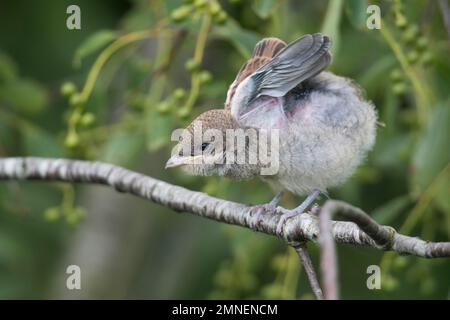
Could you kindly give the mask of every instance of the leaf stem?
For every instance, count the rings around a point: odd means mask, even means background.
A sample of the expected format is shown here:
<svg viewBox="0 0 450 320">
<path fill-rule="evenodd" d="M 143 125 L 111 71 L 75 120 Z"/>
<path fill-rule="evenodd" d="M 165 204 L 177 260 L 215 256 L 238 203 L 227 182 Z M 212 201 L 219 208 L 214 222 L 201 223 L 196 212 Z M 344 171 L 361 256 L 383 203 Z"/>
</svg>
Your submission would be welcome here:
<svg viewBox="0 0 450 320">
<path fill-rule="evenodd" d="M 126 34 L 115 41 L 104 50 L 98 57 L 90 70 L 88 75 L 84 86 L 81 93 L 81 101 L 85 103 L 88 99 L 92 91 L 97 78 L 103 66 L 110 57 L 117 51 L 121 48 L 133 42 L 140 41 L 149 38 L 153 36 L 159 31 L 160 27 L 159 27 L 154 30 L 150 30 L 138 31 Z"/>
<path fill-rule="evenodd" d="M 406 57 L 402 49 L 395 40 L 385 21 L 383 21 L 380 30 L 381 34 L 387 43 L 390 47 L 405 73 L 410 80 L 413 86 L 417 105 L 417 109 L 418 113 L 419 123 L 423 125 L 426 121 L 428 116 L 428 110 L 430 103 L 430 97 L 429 90 L 426 86 L 424 82 L 420 80 L 418 75 L 415 69 L 411 66 Z"/>
<path fill-rule="evenodd" d="M 205 49 L 208 35 L 211 24 L 211 18 L 210 14 L 206 13 L 203 16 L 202 24 L 197 38 L 196 45 L 193 58 L 196 64 L 200 65 L 203 59 Z M 200 77 L 198 72 L 194 71 L 191 78 L 191 87 L 189 95 L 187 100 L 185 104 L 182 108 L 181 115 L 187 115 L 192 109 L 199 95 L 200 91 Z"/>
</svg>

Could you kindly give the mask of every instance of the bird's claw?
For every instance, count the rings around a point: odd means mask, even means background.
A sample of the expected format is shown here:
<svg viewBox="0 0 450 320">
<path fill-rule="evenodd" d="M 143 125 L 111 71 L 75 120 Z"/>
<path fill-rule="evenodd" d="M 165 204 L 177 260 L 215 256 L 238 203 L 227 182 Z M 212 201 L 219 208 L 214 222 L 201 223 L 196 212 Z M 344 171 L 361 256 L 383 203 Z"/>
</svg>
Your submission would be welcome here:
<svg viewBox="0 0 450 320">
<path fill-rule="evenodd" d="M 283 228 L 286 221 L 288 219 L 303 213 L 313 202 L 320 193 L 320 191 L 316 189 L 311 192 L 311 193 L 298 207 L 292 210 L 281 210 L 282 214 L 279 221 L 277 225 L 276 232 L 278 236 L 282 237 L 284 232 L 283 233 Z"/>
<path fill-rule="evenodd" d="M 297 210 L 291 210 L 281 209 L 281 215 L 279 220 L 277 224 L 276 230 L 276 234 L 280 237 L 283 233 L 284 224 L 285 224 L 287 220 L 300 214 L 302 214 L 302 212 L 298 212 Z"/>
</svg>

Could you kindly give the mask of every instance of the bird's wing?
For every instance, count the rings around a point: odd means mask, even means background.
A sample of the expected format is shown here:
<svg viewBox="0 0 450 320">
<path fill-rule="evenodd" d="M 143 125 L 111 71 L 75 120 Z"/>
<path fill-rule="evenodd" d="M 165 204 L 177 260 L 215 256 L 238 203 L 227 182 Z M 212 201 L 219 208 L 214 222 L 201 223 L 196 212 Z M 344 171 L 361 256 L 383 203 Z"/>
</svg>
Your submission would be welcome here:
<svg viewBox="0 0 450 320">
<path fill-rule="evenodd" d="M 318 74 L 330 64 L 331 60 L 331 55 L 329 51 L 331 43 L 329 37 L 318 33 L 311 35 L 306 35 L 293 42 L 280 51 L 275 57 L 260 67 L 252 73 L 241 87 L 238 86 L 237 90 L 248 90 L 245 102 L 239 105 L 233 106 L 232 114 L 241 125 L 263 127 L 266 122 L 268 126 L 274 127 L 275 122 L 277 127 L 283 126 L 286 122 L 287 118 L 284 113 L 282 97 L 301 83 L 306 80 Z"/>
<path fill-rule="evenodd" d="M 286 46 L 285 42 L 277 38 L 265 38 L 258 42 L 255 47 L 252 56 L 241 68 L 232 84 L 231 84 L 227 93 L 227 98 L 225 104 L 225 109 L 228 110 L 230 109 L 231 101 L 239 84 L 245 79 L 256 71 L 257 69 L 266 64 L 275 56 Z"/>
<path fill-rule="evenodd" d="M 281 97 L 291 90 L 303 81 L 308 79 L 318 74 L 330 64 L 331 60 L 331 55 L 329 51 L 331 44 L 330 38 L 319 33 L 311 35 L 306 35 L 293 42 L 286 47 L 275 57 L 269 62 L 262 66 L 250 76 L 254 82 L 255 89 L 253 93 L 254 97 L 249 98 L 249 102 L 263 95 L 275 97 Z"/>
</svg>

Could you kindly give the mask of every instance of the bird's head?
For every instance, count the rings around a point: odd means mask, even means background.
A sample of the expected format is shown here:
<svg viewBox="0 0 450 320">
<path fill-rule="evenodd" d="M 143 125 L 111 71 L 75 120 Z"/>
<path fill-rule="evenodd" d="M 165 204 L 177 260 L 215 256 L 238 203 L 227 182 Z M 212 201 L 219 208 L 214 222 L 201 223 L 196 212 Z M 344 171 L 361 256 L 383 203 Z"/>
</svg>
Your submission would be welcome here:
<svg viewBox="0 0 450 320">
<path fill-rule="evenodd" d="M 214 109 L 204 112 L 191 122 L 181 133 L 177 138 L 178 143 L 173 149 L 171 158 L 166 162 L 166 168 L 177 167 L 181 167 L 189 173 L 196 175 L 224 175 L 225 158 L 227 144 L 226 137 L 227 130 L 232 130 L 238 128 L 238 125 L 229 112 L 225 110 Z"/>
</svg>

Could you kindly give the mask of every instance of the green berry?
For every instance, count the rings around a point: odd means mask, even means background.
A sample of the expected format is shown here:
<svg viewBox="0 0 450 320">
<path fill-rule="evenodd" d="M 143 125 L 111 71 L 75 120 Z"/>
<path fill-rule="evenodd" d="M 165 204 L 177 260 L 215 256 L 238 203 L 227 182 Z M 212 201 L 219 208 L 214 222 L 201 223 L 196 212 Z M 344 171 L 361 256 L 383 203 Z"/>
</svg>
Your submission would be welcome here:
<svg viewBox="0 0 450 320">
<path fill-rule="evenodd" d="M 81 113 L 77 112 L 73 112 L 70 117 L 69 122 L 70 123 L 73 125 L 75 125 L 79 123 L 81 119 Z"/>
<path fill-rule="evenodd" d="M 226 12 L 222 10 L 214 16 L 214 20 L 216 23 L 220 25 L 225 23 L 227 20 L 228 16 Z"/>
<path fill-rule="evenodd" d="M 422 36 L 418 38 L 416 44 L 418 49 L 421 50 L 425 50 L 428 46 L 428 40 L 423 36 Z"/>
<path fill-rule="evenodd" d="M 77 93 L 75 93 L 70 96 L 69 103 L 71 106 L 76 107 L 82 104 L 83 102 L 83 100 L 81 94 Z"/>
<path fill-rule="evenodd" d="M 71 149 L 76 147 L 79 145 L 80 141 L 78 134 L 75 132 L 69 132 L 65 139 L 64 144 L 65 147 Z"/>
<path fill-rule="evenodd" d="M 394 94 L 399 96 L 404 94 L 406 91 L 407 87 L 405 83 L 404 82 L 401 82 L 394 84 L 392 88 Z"/>
<path fill-rule="evenodd" d="M 208 181 L 208 183 L 202 188 L 202 192 L 203 192 L 209 195 L 217 195 L 218 189 L 218 187 L 216 183 L 213 182 L 215 181 Z"/>
<path fill-rule="evenodd" d="M 178 116 L 181 118 L 187 118 L 190 114 L 190 109 L 184 107 L 178 110 Z"/>
<path fill-rule="evenodd" d="M 194 3 L 195 7 L 199 9 L 204 8 L 208 2 L 208 0 L 195 0 Z"/>
<path fill-rule="evenodd" d="M 190 59 L 186 62 L 185 67 L 189 72 L 194 72 L 198 71 L 200 67 L 199 63 L 192 58 L 193 59 Z"/>
<path fill-rule="evenodd" d="M 72 225 L 72 226 L 77 224 L 78 223 L 84 218 L 85 218 L 86 214 L 85 210 L 81 208 L 77 207 L 69 211 L 65 216 L 67 224 Z"/>
<path fill-rule="evenodd" d="M 394 268 L 396 268 L 398 270 L 402 269 L 407 266 L 408 262 L 408 258 L 404 256 L 399 256 L 397 257 L 396 257 L 393 263 Z"/>
<path fill-rule="evenodd" d="M 46 221 L 53 222 L 59 219 L 60 215 L 60 211 L 59 208 L 55 207 L 53 207 L 45 210 L 44 214 L 44 218 Z"/>
<path fill-rule="evenodd" d="M 409 63 L 414 64 L 419 58 L 419 53 L 415 50 L 411 50 L 413 51 L 408 52 L 407 57 Z"/>
<path fill-rule="evenodd" d="M 405 30 L 402 36 L 402 39 L 404 43 L 409 44 L 407 43 L 412 43 L 415 39 L 419 31 L 417 25 L 411 25 Z"/>
<path fill-rule="evenodd" d="M 173 95 L 176 100 L 180 100 L 184 98 L 186 96 L 186 92 L 185 90 L 181 88 L 177 88 L 174 92 Z"/>
<path fill-rule="evenodd" d="M 163 113 L 163 114 L 168 112 L 169 110 L 170 112 L 171 105 L 166 101 L 162 101 L 162 102 L 158 104 L 157 109 L 158 112 Z"/>
<path fill-rule="evenodd" d="M 78 215 L 77 214 L 73 212 L 69 212 L 65 217 L 66 219 L 66 223 L 70 225 L 74 225 L 78 223 L 79 219 Z"/>
<path fill-rule="evenodd" d="M 433 56 L 431 52 L 429 51 L 425 51 L 422 55 L 420 61 L 424 66 L 427 66 L 431 64 L 433 60 Z"/>
<path fill-rule="evenodd" d="M 76 94 L 77 89 L 74 83 L 70 82 L 66 82 L 62 84 L 60 91 L 63 96 L 68 97 L 72 96 L 75 92 Z"/>
<path fill-rule="evenodd" d="M 386 274 L 382 274 L 381 278 L 382 284 L 381 284 L 383 289 L 384 289 L 387 291 L 391 291 L 395 290 L 398 286 L 398 280 L 391 276 Z"/>
<path fill-rule="evenodd" d="M 399 13 L 396 15 L 395 23 L 398 28 L 403 29 L 408 25 L 408 22 L 406 18 L 403 14 Z"/>
<path fill-rule="evenodd" d="M 222 9 L 221 8 L 220 4 L 216 2 L 212 2 L 209 6 L 209 11 L 212 16 L 216 16 L 217 14 L 221 12 Z"/>
<path fill-rule="evenodd" d="M 203 71 L 199 74 L 200 80 L 200 81 L 202 84 L 209 83 L 212 81 L 212 76 L 210 72 L 208 71 Z"/>
<path fill-rule="evenodd" d="M 402 71 L 398 68 L 396 68 L 392 70 L 390 74 L 390 78 L 394 81 L 399 81 L 403 79 L 403 75 Z"/>
<path fill-rule="evenodd" d="M 185 20 L 191 13 L 193 9 L 193 7 L 189 5 L 184 5 L 180 7 L 179 7 L 173 11 L 172 11 L 171 15 L 171 19 L 175 22 L 181 22 Z"/>
<path fill-rule="evenodd" d="M 87 112 L 81 117 L 80 124 L 83 126 L 87 127 L 91 125 L 95 122 L 96 118 L 94 114 L 89 112 Z"/>
</svg>

